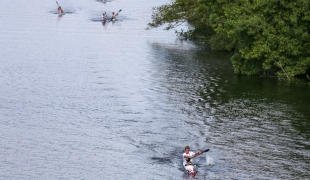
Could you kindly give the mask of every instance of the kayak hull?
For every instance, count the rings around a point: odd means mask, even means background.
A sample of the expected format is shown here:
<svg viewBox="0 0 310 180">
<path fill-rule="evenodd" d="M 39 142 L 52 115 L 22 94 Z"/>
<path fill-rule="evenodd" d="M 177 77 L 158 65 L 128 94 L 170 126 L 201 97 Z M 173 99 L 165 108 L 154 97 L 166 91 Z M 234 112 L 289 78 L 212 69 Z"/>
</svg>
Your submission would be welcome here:
<svg viewBox="0 0 310 180">
<path fill-rule="evenodd" d="M 194 177 L 196 174 L 196 168 L 195 167 L 197 166 L 193 165 L 189 165 L 185 166 L 184 164 L 184 169 L 192 176 Z"/>
</svg>

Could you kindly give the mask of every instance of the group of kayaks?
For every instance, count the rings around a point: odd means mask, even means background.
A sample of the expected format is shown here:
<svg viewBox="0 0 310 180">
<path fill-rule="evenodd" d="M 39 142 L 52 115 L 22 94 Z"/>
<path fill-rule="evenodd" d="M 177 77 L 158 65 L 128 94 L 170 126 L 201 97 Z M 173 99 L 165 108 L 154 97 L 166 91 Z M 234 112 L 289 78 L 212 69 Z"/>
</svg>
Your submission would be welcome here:
<svg viewBox="0 0 310 180">
<path fill-rule="evenodd" d="M 198 171 L 197 170 L 196 165 L 195 165 L 191 163 L 192 164 L 189 164 L 183 165 L 184 168 L 187 173 L 193 177 L 197 174 Z M 109 20 L 113 22 L 116 21 L 116 16 L 119 15 L 117 14 L 123 10 L 121 8 L 116 14 L 112 13 L 112 17 L 109 19 L 106 13 L 107 12 L 103 13 L 102 18 L 102 22 L 104 23 Z M 56 2 L 58 6 L 58 13 L 59 15 L 63 15 L 64 13 L 63 9 L 59 5 L 57 1 Z M 201 152 L 204 153 L 202 152 L 207 152 L 210 150 L 208 149 L 204 151 Z"/>
<path fill-rule="evenodd" d="M 107 14 L 105 13 L 107 12 L 103 13 L 102 18 L 102 22 L 104 23 L 108 21 L 112 21 L 112 22 L 116 21 L 116 16 L 118 16 L 118 14 L 123 10 L 121 9 L 115 14 L 113 11 L 112 14 L 111 18 L 108 18 Z M 58 6 L 58 15 L 60 16 L 64 14 L 64 12 L 60 5 L 59 5 L 57 1 L 56 2 Z"/>
<path fill-rule="evenodd" d="M 112 17 L 111 15 L 110 21 L 114 22 L 115 20 L 116 22 L 116 15 L 117 17 L 120 11 L 121 13 L 122 9 L 121 9 L 115 14 L 116 13 L 112 12 Z M 106 13 L 107 12 L 103 13 L 102 18 L 102 22 L 105 23 L 107 21 L 109 21 L 109 19 Z"/>
</svg>

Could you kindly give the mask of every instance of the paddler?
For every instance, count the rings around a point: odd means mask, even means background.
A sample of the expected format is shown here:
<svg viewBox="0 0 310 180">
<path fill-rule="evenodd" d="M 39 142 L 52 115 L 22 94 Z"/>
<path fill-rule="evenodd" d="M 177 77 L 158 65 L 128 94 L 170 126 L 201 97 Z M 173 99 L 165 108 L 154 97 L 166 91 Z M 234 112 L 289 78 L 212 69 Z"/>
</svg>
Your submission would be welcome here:
<svg viewBox="0 0 310 180">
<path fill-rule="evenodd" d="M 106 12 L 105 13 L 104 12 L 102 16 L 102 20 L 104 23 L 107 19 L 107 17 Z"/>
<path fill-rule="evenodd" d="M 116 16 L 118 15 L 118 13 L 116 14 L 113 12 L 112 11 L 112 16 L 111 20 L 113 21 L 116 20 Z"/>
<path fill-rule="evenodd" d="M 62 6 L 58 6 L 58 13 L 61 14 L 63 13 L 63 11 L 61 7 Z"/>
<path fill-rule="evenodd" d="M 192 161 L 192 160 L 196 155 L 200 155 L 203 153 L 200 151 L 194 152 L 190 151 L 190 147 L 188 146 L 185 147 L 185 152 L 183 154 L 183 165 L 187 171 L 188 170 L 192 175 L 193 176 L 195 176 L 195 174 L 192 164 L 193 166 Z"/>
</svg>

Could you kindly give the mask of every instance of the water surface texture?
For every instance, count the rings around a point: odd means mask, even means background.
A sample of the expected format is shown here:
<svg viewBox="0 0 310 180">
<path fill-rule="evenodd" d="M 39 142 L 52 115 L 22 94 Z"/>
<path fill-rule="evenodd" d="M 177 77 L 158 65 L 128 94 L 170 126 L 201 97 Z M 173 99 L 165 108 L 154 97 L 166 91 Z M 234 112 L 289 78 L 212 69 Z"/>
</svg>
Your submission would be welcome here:
<svg viewBox="0 0 310 180">
<path fill-rule="evenodd" d="M 310 179 L 310 87 L 301 80 L 296 80 L 291 83 L 272 78 L 248 77 L 235 76 L 227 58 L 229 54 L 222 52 L 211 52 L 200 46 L 177 40 L 173 31 L 163 31 L 163 28 L 148 30 L 144 30 L 151 17 L 152 7 L 161 5 L 169 1 L 134 0 L 130 1 L 114 0 L 103 1 L 97 0 L 74 0 L 58 1 L 66 13 L 58 17 L 56 1 L 28 1 L 6 0 L 1 2 L 0 13 L 0 55 L 0 179 L 192 179 L 184 173 L 181 164 L 181 158 L 184 146 L 189 145 L 193 151 L 210 148 L 209 152 L 195 159 L 200 169 L 195 179 Z M 102 13 L 106 12 L 108 16 L 121 10 L 116 22 L 100 22 Z"/>
</svg>

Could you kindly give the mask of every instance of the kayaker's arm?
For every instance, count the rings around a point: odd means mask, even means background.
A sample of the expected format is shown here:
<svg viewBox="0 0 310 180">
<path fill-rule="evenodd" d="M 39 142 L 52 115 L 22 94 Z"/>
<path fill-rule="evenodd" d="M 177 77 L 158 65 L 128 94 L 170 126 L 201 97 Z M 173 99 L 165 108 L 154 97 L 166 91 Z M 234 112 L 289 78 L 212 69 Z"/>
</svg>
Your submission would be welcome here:
<svg viewBox="0 0 310 180">
<path fill-rule="evenodd" d="M 190 158 L 191 159 L 195 157 L 197 155 L 201 155 L 203 153 L 200 151 L 196 152 L 195 153 L 193 156 L 187 155 L 183 156 L 186 158 Z"/>
<path fill-rule="evenodd" d="M 195 157 L 197 155 L 201 155 L 202 153 L 203 152 L 199 151 L 195 153 Z"/>
<path fill-rule="evenodd" d="M 195 157 L 195 154 L 194 156 L 186 155 L 185 154 L 184 158 L 190 158 L 190 159 Z"/>
</svg>

